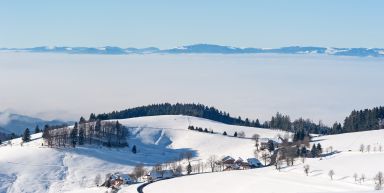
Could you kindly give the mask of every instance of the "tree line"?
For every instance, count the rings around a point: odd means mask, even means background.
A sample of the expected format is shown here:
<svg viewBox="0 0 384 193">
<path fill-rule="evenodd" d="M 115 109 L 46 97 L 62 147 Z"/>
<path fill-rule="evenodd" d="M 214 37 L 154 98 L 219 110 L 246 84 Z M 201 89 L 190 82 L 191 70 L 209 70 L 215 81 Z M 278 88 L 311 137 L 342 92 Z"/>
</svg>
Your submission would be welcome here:
<svg viewBox="0 0 384 193">
<path fill-rule="evenodd" d="M 121 147 L 129 145 L 126 138 L 128 134 L 128 129 L 122 125 L 117 121 L 103 121 L 99 120 L 93 121 L 87 121 L 83 118 L 81 118 L 78 124 L 77 122 L 72 126 L 67 126 L 59 127 L 53 126 L 51 127 L 47 125 L 44 128 L 42 136 L 44 140 L 49 147 L 63 147 L 70 146 L 75 147 L 78 145 L 91 144 L 95 144 L 102 145 L 110 147 Z"/>
<path fill-rule="evenodd" d="M 94 120 L 98 119 L 102 120 L 117 119 L 122 119 L 138 117 L 146 116 L 165 115 L 185 115 L 197 117 L 204 118 L 228 124 L 245 126 L 262 127 L 258 119 L 251 121 L 247 118 L 244 119 L 240 117 L 235 118 L 235 117 L 230 116 L 230 114 L 224 111 L 219 110 L 214 107 L 210 107 L 200 104 L 186 104 L 178 103 L 174 104 L 166 103 L 160 104 L 155 104 L 127 109 L 120 111 L 114 111 L 110 113 L 104 113 L 96 115 L 93 112 L 90 116 L 90 120 Z"/>
<path fill-rule="evenodd" d="M 161 104 L 155 104 L 126 109 L 121 111 L 114 111 L 110 113 L 95 114 L 91 113 L 89 121 L 101 120 L 120 119 L 148 116 L 165 115 L 185 115 L 204 118 L 228 124 L 234 125 L 254 127 L 265 128 L 278 129 L 291 132 L 295 132 L 302 131 L 307 134 L 309 133 L 320 134 L 337 134 L 350 132 L 361 131 L 384 128 L 384 107 L 376 107 L 372 109 L 367 109 L 358 111 L 354 110 L 348 117 L 346 117 L 343 124 L 336 122 L 331 127 L 324 124 L 320 121 L 316 123 L 309 119 L 299 118 L 292 121 L 289 115 L 284 115 L 278 112 L 267 121 L 261 123 L 259 119 L 251 120 L 249 118 L 233 117 L 227 112 L 219 110 L 216 108 L 194 103 L 188 104 L 178 103 L 174 104 L 166 103 Z"/>
<path fill-rule="evenodd" d="M 384 107 L 376 107 L 372 109 L 356 110 L 352 111 L 350 115 L 345 118 L 344 122 L 344 126 L 342 127 L 336 123 L 334 125 L 338 132 L 343 133 L 350 132 L 363 131 L 379 129 L 383 129 L 384 127 Z"/>
</svg>

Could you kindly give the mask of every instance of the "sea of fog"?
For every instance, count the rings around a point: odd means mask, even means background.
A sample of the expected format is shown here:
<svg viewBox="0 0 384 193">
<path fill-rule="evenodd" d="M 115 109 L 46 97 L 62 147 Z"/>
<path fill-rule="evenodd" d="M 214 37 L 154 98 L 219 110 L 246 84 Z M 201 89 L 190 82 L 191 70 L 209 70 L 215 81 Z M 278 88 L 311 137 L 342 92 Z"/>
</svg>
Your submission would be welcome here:
<svg viewBox="0 0 384 193">
<path fill-rule="evenodd" d="M 369 58 L 311 55 L 264 55 L 260 54 L 238 55 L 173 55 L 169 54 L 163 55 L 154 54 L 140 55 L 85 55 L 2 52 L 0 56 L 0 111 L 16 112 L 49 119 L 57 118 L 77 120 L 80 115 L 88 116 L 92 112 L 97 113 L 108 112 L 146 104 L 169 102 L 191 102 L 211 105 L 229 112 L 234 116 L 267 119 L 277 112 L 289 114 L 292 118 L 302 117 L 331 124 L 335 121 L 342 121 L 352 110 L 384 105 L 384 58 Z"/>
</svg>

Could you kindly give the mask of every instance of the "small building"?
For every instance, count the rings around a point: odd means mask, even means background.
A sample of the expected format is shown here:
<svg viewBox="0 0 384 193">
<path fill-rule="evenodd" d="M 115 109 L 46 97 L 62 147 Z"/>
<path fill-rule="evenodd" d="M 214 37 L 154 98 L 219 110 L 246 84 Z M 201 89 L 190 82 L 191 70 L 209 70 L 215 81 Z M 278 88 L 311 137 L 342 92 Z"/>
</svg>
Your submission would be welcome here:
<svg viewBox="0 0 384 193">
<path fill-rule="evenodd" d="M 273 143 L 275 148 L 277 148 L 279 145 L 279 141 L 273 139 L 267 138 L 262 138 L 258 141 L 260 141 L 260 150 L 268 149 L 269 143 Z"/>
<path fill-rule="evenodd" d="M 117 173 L 111 174 L 105 181 L 101 186 L 103 186 L 110 187 L 115 189 L 119 189 L 119 187 L 123 184 L 132 184 L 134 182 L 131 177 L 127 174 L 122 174 L 118 172 Z"/>
<path fill-rule="evenodd" d="M 262 164 L 258 159 L 254 158 L 249 158 L 248 157 L 247 162 L 250 168 L 257 168 L 262 167 Z"/>
<path fill-rule="evenodd" d="M 234 164 L 235 160 L 233 157 L 229 156 L 224 156 L 226 157 L 222 158 L 222 163 L 225 165 Z"/>
<path fill-rule="evenodd" d="M 173 170 L 165 170 L 159 171 L 154 170 L 150 171 L 147 175 L 147 180 L 151 181 L 159 179 L 163 179 L 175 177 L 175 172 L 174 174 Z"/>
</svg>

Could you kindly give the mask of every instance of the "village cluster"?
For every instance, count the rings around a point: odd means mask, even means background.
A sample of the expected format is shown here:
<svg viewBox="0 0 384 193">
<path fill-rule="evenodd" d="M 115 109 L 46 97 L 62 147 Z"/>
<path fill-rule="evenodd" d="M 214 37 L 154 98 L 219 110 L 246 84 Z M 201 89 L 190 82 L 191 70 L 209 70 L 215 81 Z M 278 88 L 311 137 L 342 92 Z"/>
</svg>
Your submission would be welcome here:
<svg viewBox="0 0 384 193">
<path fill-rule="evenodd" d="M 230 156 L 225 156 L 218 160 L 216 156 L 210 156 L 205 164 L 198 160 L 191 160 L 191 154 L 187 152 L 182 155 L 186 160 L 186 167 L 185 171 L 182 166 L 182 160 L 177 161 L 180 163 L 173 162 L 169 163 L 156 165 L 148 172 L 143 165 L 139 165 L 134 168 L 133 172 L 129 174 L 125 174 L 118 172 L 111 174 L 107 174 L 104 181 L 101 184 L 101 176 L 99 175 L 96 176 L 95 183 L 99 186 L 103 186 L 114 189 L 119 189 L 121 185 L 126 184 L 133 184 L 139 182 L 150 182 L 177 177 L 184 175 L 189 175 L 210 172 L 217 172 L 235 170 L 239 170 L 252 169 L 256 168 L 263 167 L 263 165 L 258 159 L 254 158 L 249 158 L 245 160 L 240 157 L 236 159 Z M 198 162 L 195 164 L 190 164 L 194 162 Z"/>
</svg>

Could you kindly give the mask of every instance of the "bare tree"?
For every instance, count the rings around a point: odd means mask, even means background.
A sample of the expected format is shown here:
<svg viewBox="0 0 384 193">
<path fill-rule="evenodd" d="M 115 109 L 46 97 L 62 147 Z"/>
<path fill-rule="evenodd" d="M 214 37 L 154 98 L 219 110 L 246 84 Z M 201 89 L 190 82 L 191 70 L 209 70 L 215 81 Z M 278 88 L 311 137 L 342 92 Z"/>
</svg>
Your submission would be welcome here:
<svg viewBox="0 0 384 193">
<path fill-rule="evenodd" d="M 374 178 L 375 184 L 375 190 L 381 190 L 383 185 L 384 179 L 383 174 L 382 172 L 378 172 Z"/>
<path fill-rule="evenodd" d="M 137 179 L 138 179 L 143 176 L 144 176 L 145 172 L 146 172 L 143 165 L 141 164 L 137 165 L 136 165 L 133 171 L 133 176 Z"/>
<path fill-rule="evenodd" d="M 304 167 L 304 170 L 305 174 L 308 176 L 310 168 L 311 167 L 307 164 L 305 165 L 304 165 L 303 169 Z"/>
<path fill-rule="evenodd" d="M 244 131 L 239 131 L 241 132 L 238 132 L 237 136 L 240 138 L 245 138 L 245 134 Z"/>
<path fill-rule="evenodd" d="M 212 173 L 213 172 L 214 172 L 216 165 L 217 160 L 217 156 L 215 155 L 211 155 L 208 159 L 208 163 Z"/>
<path fill-rule="evenodd" d="M 358 174 L 356 173 L 355 172 L 353 176 L 355 181 L 356 183 L 358 179 Z"/>
<path fill-rule="evenodd" d="M 364 144 L 361 144 L 359 150 L 360 152 L 364 152 L 365 147 Z"/>
<path fill-rule="evenodd" d="M 259 143 L 260 135 L 258 134 L 254 134 L 252 137 L 252 138 L 255 142 L 256 149 L 258 152 L 259 148 Z"/>
<path fill-rule="evenodd" d="M 329 177 L 330 175 L 331 180 L 333 180 L 333 177 L 335 173 L 334 170 L 331 169 L 328 173 Z"/>
<path fill-rule="evenodd" d="M 284 154 L 282 150 L 279 150 L 276 155 L 275 162 L 275 168 L 279 171 L 280 171 L 282 164 L 284 158 L 283 155 Z"/>
<path fill-rule="evenodd" d="M 267 164 L 267 162 L 270 158 L 270 153 L 269 155 L 268 150 L 267 152 L 266 150 L 262 152 L 262 155 L 261 155 L 264 162 L 265 167 Z"/>
<path fill-rule="evenodd" d="M 259 157 L 259 151 L 260 150 L 256 149 L 254 151 L 254 156 L 257 160 Z"/>
<path fill-rule="evenodd" d="M 183 169 L 181 165 L 178 165 L 176 169 L 176 173 L 177 175 L 181 175 L 183 171 Z"/>
<path fill-rule="evenodd" d="M 380 152 L 382 152 L 382 145 L 379 145 L 378 150 Z"/>
<path fill-rule="evenodd" d="M 361 181 L 364 182 L 366 178 L 364 174 L 361 174 L 360 181 L 361 183 Z"/>
<path fill-rule="evenodd" d="M 101 175 L 99 174 L 97 174 L 94 180 L 96 186 L 99 186 L 101 182 Z"/>
<path fill-rule="evenodd" d="M 304 163 L 305 163 L 306 157 L 305 156 L 301 156 L 301 162 Z"/>
<path fill-rule="evenodd" d="M 367 145 L 366 147 L 366 151 L 369 152 L 370 152 L 371 148 L 371 145 Z"/>
</svg>

